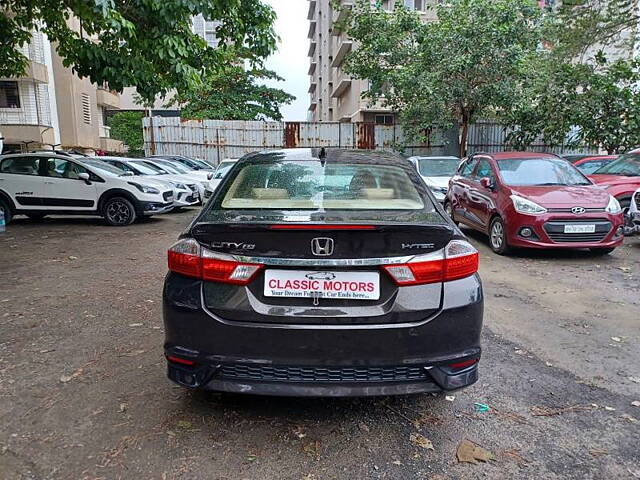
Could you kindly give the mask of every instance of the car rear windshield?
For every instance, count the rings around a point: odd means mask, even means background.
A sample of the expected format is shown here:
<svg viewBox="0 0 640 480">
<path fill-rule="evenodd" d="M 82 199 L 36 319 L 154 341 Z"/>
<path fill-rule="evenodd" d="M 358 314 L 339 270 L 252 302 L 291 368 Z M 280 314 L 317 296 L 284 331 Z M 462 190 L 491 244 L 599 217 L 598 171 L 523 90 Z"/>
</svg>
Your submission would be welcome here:
<svg viewBox="0 0 640 480">
<path fill-rule="evenodd" d="M 421 158 L 417 160 L 419 173 L 423 176 L 432 177 L 452 177 L 456 171 L 461 160 L 453 158 L 452 159 L 436 158 Z"/>
<path fill-rule="evenodd" d="M 266 163 L 249 163 L 237 170 L 218 204 L 218 208 L 229 209 L 316 210 L 423 210 L 425 205 L 412 180 L 402 168 L 396 166 L 347 163 L 333 163 L 324 164 L 319 161 L 283 161 Z"/>
<path fill-rule="evenodd" d="M 595 172 L 595 174 L 606 174 L 626 176 L 640 176 L 640 153 L 629 153 L 622 156 L 616 160 L 604 166 Z"/>
<path fill-rule="evenodd" d="M 501 159 L 497 162 L 500 173 L 505 184 L 510 185 L 517 186 L 588 185 L 592 184 L 580 171 L 566 160 L 558 158 L 513 158 L 511 159 Z"/>
</svg>

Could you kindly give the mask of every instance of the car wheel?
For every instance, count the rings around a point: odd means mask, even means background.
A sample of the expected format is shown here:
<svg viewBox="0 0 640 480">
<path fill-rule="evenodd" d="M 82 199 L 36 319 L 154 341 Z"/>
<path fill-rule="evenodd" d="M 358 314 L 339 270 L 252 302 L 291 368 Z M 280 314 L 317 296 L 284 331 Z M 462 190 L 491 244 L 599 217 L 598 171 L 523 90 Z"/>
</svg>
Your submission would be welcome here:
<svg viewBox="0 0 640 480">
<path fill-rule="evenodd" d="M 136 219 L 136 212 L 134 206 L 128 199 L 121 197 L 114 197 L 106 201 L 103 207 L 103 215 L 107 223 L 111 226 L 126 226 L 132 224 Z"/>
<path fill-rule="evenodd" d="M 7 226 L 10 222 L 12 218 L 12 214 L 10 209 L 8 205 L 4 200 L 0 199 L 0 210 L 2 210 L 4 214 L 5 223 Z"/>
<path fill-rule="evenodd" d="M 590 250 L 594 255 L 598 255 L 598 256 L 602 255 L 606 255 L 612 253 L 615 249 L 615 247 L 609 247 L 607 248 L 591 248 Z"/>
<path fill-rule="evenodd" d="M 489 233 L 489 244 L 492 251 L 500 255 L 504 255 L 508 253 L 510 249 L 507 240 L 505 224 L 501 217 L 495 217 L 491 223 Z"/>
<path fill-rule="evenodd" d="M 26 214 L 26 216 L 30 219 L 35 222 L 40 222 L 44 219 L 46 215 L 44 214 L 30 213 L 32 214 Z"/>
<path fill-rule="evenodd" d="M 444 206 L 445 211 L 449 216 L 452 220 L 457 227 L 459 224 L 460 223 L 456 221 L 454 217 L 454 214 L 451 202 L 447 202 Z"/>
</svg>

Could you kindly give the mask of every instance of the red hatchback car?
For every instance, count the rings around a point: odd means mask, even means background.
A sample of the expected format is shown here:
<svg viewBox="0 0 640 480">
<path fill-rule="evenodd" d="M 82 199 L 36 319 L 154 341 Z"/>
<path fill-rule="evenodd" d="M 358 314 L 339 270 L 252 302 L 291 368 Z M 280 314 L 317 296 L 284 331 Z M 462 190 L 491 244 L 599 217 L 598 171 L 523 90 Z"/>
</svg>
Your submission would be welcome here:
<svg viewBox="0 0 640 480">
<path fill-rule="evenodd" d="M 488 234 L 491 249 L 498 254 L 506 254 L 511 247 L 550 248 L 590 248 L 594 253 L 607 254 L 623 243 L 623 217 L 621 208 L 617 200 L 602 188 L 596 186 L 569 162 L 554 155 L 528 152 L 502 152 L 491 154 L 475 154 L 463 160 L 451 181 L 444 206 L 453 220 Z"/>
</svg>

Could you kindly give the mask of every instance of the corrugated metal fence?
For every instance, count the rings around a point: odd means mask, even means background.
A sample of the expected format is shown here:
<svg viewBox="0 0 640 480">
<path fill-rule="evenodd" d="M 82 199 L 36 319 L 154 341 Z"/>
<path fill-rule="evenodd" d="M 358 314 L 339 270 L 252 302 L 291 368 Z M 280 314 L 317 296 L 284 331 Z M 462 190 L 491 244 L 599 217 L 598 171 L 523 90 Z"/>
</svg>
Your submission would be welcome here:
<svg viewBox="0 0 640 480">
<path fill-rule="evenodd" d="M 237 158 L 249 152 L 275 148 L 314 147 L 333 147 L 392 150 L 403 144 L 404 153 L 410 155 L 458 155 L 457 129 L 435 133 L 435 140 L 428 144 L 405 145 L 402 127 L 398 125 L 378 125 L 370 123 L 304 122 L 227 121 L 221 120 L 185 120 L 174 117 L 148 117 L 143 119 L 144 145 L 146 155 L 176 154 L 203 159 L 216 164 L 223 158 Z M 505 150 L 506 129 L 497 123 L 484 122 L 471 125 L 468 142 L 468 153 L 480 151 L 491 152 Z M 532 146 L 532 150 L 561 153 L 568 150 L 561 148 L 550 148 L 541 142 Z"/>
<path fill-rule="evenodd" d="M 328 122 L 319 123 L 303 122 L 224 121 L 218 120 L 185 120 L 174 117 L 148 117 L 143 119 L 144 147 L 146 155 L 176 154 L 204 159 L 217 164 L 223 158 L 237 158 L 249 152 L 267 149 L 303 147 L 332 147 L 393 150 L 395 146 L 403 143 L 404 139 L 402 128 L 398 125 L 377 125 L 369 123 L 350 123 Z M 405 153 L 430 155 L 457 154 L 458 146 L 453 132 L 435 134 L 436 139 L 433 143 L 405 146 Z"/>
</svg>

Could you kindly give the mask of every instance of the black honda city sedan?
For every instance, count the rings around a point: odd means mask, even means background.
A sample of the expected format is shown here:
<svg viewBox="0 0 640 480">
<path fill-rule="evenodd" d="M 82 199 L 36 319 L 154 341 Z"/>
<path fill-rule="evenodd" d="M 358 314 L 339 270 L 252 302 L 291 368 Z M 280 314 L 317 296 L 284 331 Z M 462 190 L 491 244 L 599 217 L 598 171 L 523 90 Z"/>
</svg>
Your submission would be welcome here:
<svg viewBox="0 0 640 480">
<path fill-rule="evenodd" d="M 447 391 L 469 386 L 477 380 L 483 310 L 483 293 L 478 271 L 478 253 L 448 217 L 408 161 L 390 153 L 332 149 L 292 149 L 249 154 L 237 162 L 195 220 L 168 251 L 169 270 L 164 287 L 165 352 L 169 378 L 184 387 L 265 395 L 316 396 L 365 396 Z"/>
</svg>

